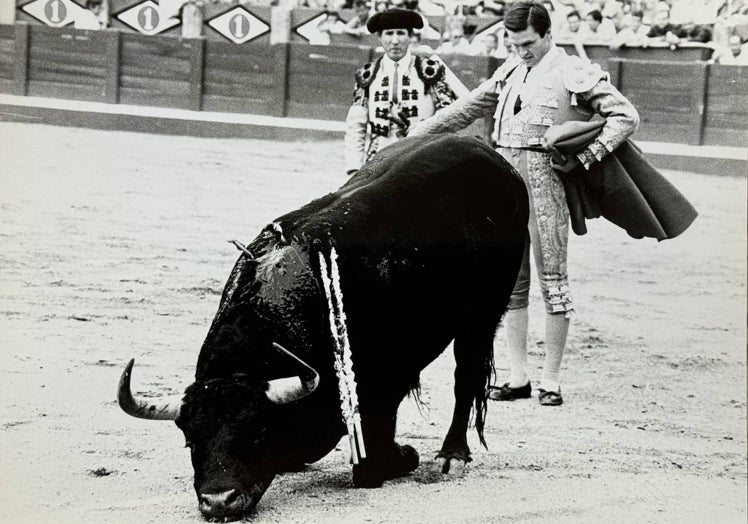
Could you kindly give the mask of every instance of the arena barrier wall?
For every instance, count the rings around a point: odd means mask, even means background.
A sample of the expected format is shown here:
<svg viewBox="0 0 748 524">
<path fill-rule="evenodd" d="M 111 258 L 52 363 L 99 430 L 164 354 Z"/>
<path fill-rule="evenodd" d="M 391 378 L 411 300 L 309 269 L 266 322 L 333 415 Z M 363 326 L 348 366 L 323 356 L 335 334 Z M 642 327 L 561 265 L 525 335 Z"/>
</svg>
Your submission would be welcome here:
<svg viewBox="0 0 748 524">
<path fill-rule="evenodd" d="M 27 55 L 26 50 L 16 50 L 17 41 L 16 34 L 16 27 L 13 25 L 0 25 L 0 92 L 9 93 L 13 93 L 15 88 L 16 66 L 21 67 L 21 60 L 19 57 Z"/>
<path fill-rule="evenodd" d="M 709 69 L 706 87 L 703 143 L 745 147 L 748 122 L 748 67 L 741 67 L 713 64 Z"/>
<path fill-rule="evenodd" d="M 651 62 L 700 62 L 709 60 L 713 53 L 713 49 L 700 43 L 688 43 L 672 48 L 664 43 L 656 43 L 648 47 L 622 47 L 618 49 L 611 49 L 608 45 L 592 44 L 584 45 L 584 50 L 587 56 L 592 62 L 600 64 L 604 70 L 609 71 L 611 67 L 610 63 L 611 59 L 639 60 Z M 559 44 L 568 54 L 577 55 L 577 51 L 572 44 Z"/>
<path fill-rule="evenodd" d="M 356 69 L 372 59 L 372 51 L 370 47 L 344 45 L 314 46 L 303 43 L 288 43 L 289 53 L 287 99 L 287 110 L 284 116 L 330 120 L 344 120 L 351 103 L 354 87 L 354 74 Z"/>
<path fill-rule="evenodd" d="M 192 108 L 201 110 L 285 116 L 286 99 L 285 95 L 288 78 L 288 45 L 270 45 L 252 42 L 242 45 L 210 40 L 201 41 L 196 39 L 191 41 L 204 44 L 204 50 L 202 54 L 202 89 L 196 87 L 195 100 L 201 106 Z M 200 72 L 196 71 L 195 76 L 200 79 Z"/>
<path fill-rule="evenodd" d="M 667 142 L 676 142 L 700 146 L 703 142 L 704 116 L 704 98 L 709 64 L 702 62 L 654 62 L 638 60 L 610 59 L 611 69 L 616 70 L 615 84 L 629 99 L 640 112 L 641 124 L 637 135 L 639 139 Z"/>
<path fill-rule="evenodd" d="M 642 140 L 681 143 L 691 145 L 709 145 L 745 147 L 748 136 L 748 95 L 746 91 L 748 67 L 727 66 L 705 62 L 674 62 L 611 58 L 609 62 L 612 83 L 637 106 L 642 121 L 636 137 Z"/>
<path fill-rule="evenodd" d="M 221 37 L 189 39 L 174 35 L 147 36 L 131 31 L 108 30 L 92 31 L 49 27 L 37 24 L 0 25 L 0 92 L 17 95 L 184 109 L 343 121 L 352 97 L 355 70 L 375 56 L 373 46 L 339 44 L 322 46 L 299 42 L 271 44 L 257 39 L 238 45 Z M 643 119 L 637 139 L 695 145 L 727 145 L 745 147 L 748 128 L 748 95 L 745 91 L 747 67 L 713 65 L 701 60 L 666 60 L 675 56 L 691 56 L 697 49 L 676 51 L 665 49 L 648 49 L 647 59 L 612 57 L 605 58 L 613 82 L 638 108 Z M 492 58 L 446 54 L 442 58 L 469 89 L 490 76 L 501 61 Z"/>
</svg>

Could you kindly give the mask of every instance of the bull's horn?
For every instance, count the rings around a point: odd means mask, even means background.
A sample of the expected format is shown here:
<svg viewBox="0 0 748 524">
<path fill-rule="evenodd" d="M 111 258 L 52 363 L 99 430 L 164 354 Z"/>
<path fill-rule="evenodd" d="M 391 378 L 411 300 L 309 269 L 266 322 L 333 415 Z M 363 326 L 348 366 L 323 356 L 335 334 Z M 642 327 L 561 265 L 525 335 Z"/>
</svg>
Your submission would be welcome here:
<svg viewBox="0 0 748 524">
<path fill-rule="evenodd" d="M 182 401 L 182 395 L 172 395 L 155 399 L 158 403 L 145 399 L 137 399 L 132 396 L 130 384 L 132 370 L 134 363 L 134 359 L 131 359 L 127 365 L 120 378 L 117 397 L 118 403 L 122 410 L 133 417 L 146 419 L 163 420 L 175 420 L 179 412 Z"/>
<path fill-rule="evenodd" d="M 319 375 L 313 368 L 304 362 L 295 355 L 278 344 L 273 342 L 274 348 L 281 353 L 293 358 L 303 369 L 302 374 L 298 376 L 269 380 L 266 394 L 268 399 L 275 404 L 285 404 L 302 398 L 310 394 L 315 390 L 319 383 Z"/>
</svg>

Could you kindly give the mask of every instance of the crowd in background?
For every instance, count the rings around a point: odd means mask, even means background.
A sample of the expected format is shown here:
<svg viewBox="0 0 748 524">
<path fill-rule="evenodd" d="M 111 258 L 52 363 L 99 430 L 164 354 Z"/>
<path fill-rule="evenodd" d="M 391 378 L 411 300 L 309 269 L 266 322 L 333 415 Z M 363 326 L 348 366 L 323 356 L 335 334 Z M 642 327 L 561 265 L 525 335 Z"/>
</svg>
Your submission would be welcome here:
<svg viewBox="0 0 748 524">
<path fill-rule="evenodd" d="M 584 45 L 606 45 L 612 48 L 632 47 L 667 46 L 674 48 L 692 43 L 705 44 L 714 48 L 713 61 L 729 64 L 748 65 L 748 0 L 544 0 L 544 4 L 551 14 L 554 38 L 557 43 L 575 45 L 580 54 L 584 55 Z M 442 54 L 486 55 L 504 59 L 512 50 L 503 45 L 503 27 L 497 23 L 488 31 L 475 32 L 484 18 L 501 20 L 510 0 L 332 0 L 300 0 L 300 6 L 326 8 L 329 14 L 328 20 L 320 27 L 323 32 L 329 26 L 335 32 L 360 36 L 365 34 L 366 18 L 373 12 L 395 7 L 415 10 L 426 16 L 443 15 L 447 21 L 443 34 L 425 36 L 431 28 L 426 28 L 417 35 L 415 45 L 422 53 L 431 51 Z M 345 24 L 338 14 L 341 9 L 356 9 L 356 15 Z M 430 46 L 422 43 L 421 38 L 437 45 Z"/>
<path fill-rule="evenodd" d="M 612 48 L 660 46 L 676 47 L 694 43 L 706 44 L 714 48 L 713 61 L 733 65 L 748 65 L 748 0 L 543 0 L 551 15 L 554 39 L 557 43 L 574 45 L 583 57 L 585 45 L 606 45 Z M 345 34 L 357 37 L 367 36 L 366 21 L 374 12 L 392 8 L 412 9 L 424 15 L 426 27 L 416 35 L 415 51 L 424 53 L 481 55 L 506 58 L 511 51 L 503 43 L 503 27 L 500 23 L 489 25 L 490 30 L 476 30 L 486 25 L 486 19 L 500 21 L 511 0 L 185 0 L 181 12 L 186 37 L 200 36 L 202 29 L 201 6 L 207 3 L 225 3 L 251 5 L 282 5 L 324 9 L 326 14 L 317 27 L 318 38 L 311 42 L 317 44 L 331 43 L 330 34 Z M 76 27 L 83 29 L 97 29 L 109 26 L 109 0 L 87 0 L 86 5 L 92 17 L 76 22 Z M 443 33 L 429 26 L 427 16 L 444 16 L 446 21 Z M 195 25 L 188 22 L 195 18 L 199 20 Z"/>
</svg>

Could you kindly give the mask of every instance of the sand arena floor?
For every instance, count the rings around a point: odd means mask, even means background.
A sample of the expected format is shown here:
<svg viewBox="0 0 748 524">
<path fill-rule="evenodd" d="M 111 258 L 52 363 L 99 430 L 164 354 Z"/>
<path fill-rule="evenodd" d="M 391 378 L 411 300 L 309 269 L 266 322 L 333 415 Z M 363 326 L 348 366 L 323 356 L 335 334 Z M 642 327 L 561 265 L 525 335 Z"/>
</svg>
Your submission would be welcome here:
<svg viewBox="0 0 748 524">
<path fill-rule="evenodd" d="M 201 523 L 192 486 L 192 470 L 181 432 L 172 424 L 136 420 L 121 413 L 114 400 L 117 379 L 128 358 L 137 358 L 133 389 L 143 394 L 179 393 L 191 379 L 199 349 L 237 253 L 226 239 L 250 240 L 273 218 L 337 187 L 344 181 L 340 144 L 183 138 L 0 122 L 0 523 Z M 399 439 L 419 449 L 423 463 L 415 473 L 376 490 L 352 490 L 345 443 L 305 471 L 276 478 L 251 521 L 259 523 L 457 522 L 570 523 L 746 523 L 746 177 L 665 173 L 690 198 L 702 215 L 684 235 L 671 241 L 635 240 L 603 220 L 592 222 L 587 236 L 572 238 L 570 270 L 578 312 L 573 322 L 562 378 L 566 404 L 558 409 L 540 407 L 536 400 L 490 405 L 486 430 L 489 450 L 481 448 L 473 431 L 468 435 L 475 459 L 463 474 L 441 478 L 429 469 L 448 425 L 452 407 L 452 356 L 448 351 L 422 374 L 424 411 L 407 399 L 400 411 Z M 539 367 L 543 356 L 540 298 L 534 288 L 531 307 L 531 366 Z M 502 333 L 495 343 L 500 378 L 506 371 Z"/>
</svg>

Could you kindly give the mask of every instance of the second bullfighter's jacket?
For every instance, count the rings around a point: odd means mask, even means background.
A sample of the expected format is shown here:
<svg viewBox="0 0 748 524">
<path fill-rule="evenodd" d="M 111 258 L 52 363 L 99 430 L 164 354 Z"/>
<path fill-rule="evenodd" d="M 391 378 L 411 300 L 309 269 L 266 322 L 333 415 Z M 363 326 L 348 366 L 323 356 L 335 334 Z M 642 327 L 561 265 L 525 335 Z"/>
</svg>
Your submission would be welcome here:
<svg viewBox="0 0 748 524">
<path fill-rule="evenodd" d="M 345 143 L 345 166 L 347 173 L 359 169 L 374 153 L 403 136 L 408 127 L 430 116 L 469 92 L 436 54 L 430 57 L 415 56 L 409 52 L 397 63 L 385 55 L 357 70 L 353 104 L 347 113 Z"/>
</svg>

